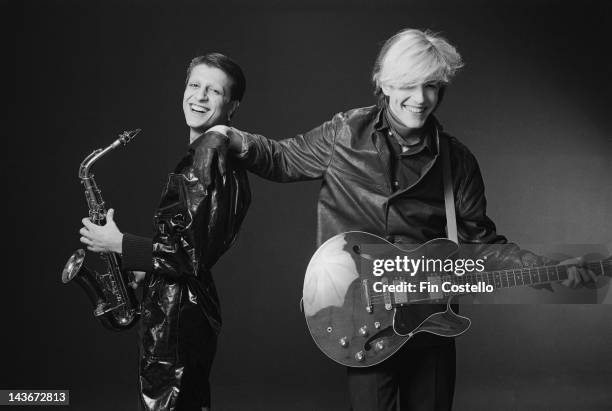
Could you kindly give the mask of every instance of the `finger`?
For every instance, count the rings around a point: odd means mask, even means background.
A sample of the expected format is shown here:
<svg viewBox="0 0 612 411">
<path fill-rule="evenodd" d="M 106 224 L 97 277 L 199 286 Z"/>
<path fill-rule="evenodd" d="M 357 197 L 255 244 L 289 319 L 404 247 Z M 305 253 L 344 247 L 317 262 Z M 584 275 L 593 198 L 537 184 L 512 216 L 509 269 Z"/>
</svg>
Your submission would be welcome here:
<svg viewBox="0 0 612 411">
<path fill-rule="evenodd" d="M 114 209 L 110 208 L 112 209 L 109 209 L 106 215 L 106 224 L 114 222 Z"/>
<path fill-rule="evenodd" d="M 574 280 L 574 288 L 578 287 L 582 285 L 582 278 L 577 267 L 572 267 L 572 271 Z"/>
<path fill-rule="evenodd" d="M 142 271 L 133 271 L 134 277 L 134 281 L 138 283 L 139 282 L 143 281 L 146 275 L 146 272 Z"/>
<path fill-rule="evenodd" d="M 216 132 L 221 134 L 225 136 L 227 136 L 228 131 L 229 127 L 224 125 L 217 125 L 212 127 L 207 130 L 207 133 L 212 132 Z"/>
<path fill-rule="evenodd" d="M 97 225 L 93 223 L 92 223 L 90 218 L 83 218 L 82 221 L 83 225 L 89 229 L 93 229 L 98 226 Z"/>
<path fill-rule="evenodd" d="M 597 277 L 593 271 L 589 270 L 587 270 L 587 272 L 591 280 L 595 283 L 597 282 Z"/>
<path fill-rule="evenodd" d="M 91 247 L 91 251 L 98 253 L 110 252 L 106 247 L 102 247 L 98 245 L 94 244 L 95 245 L 89 246 Z"/>
<path fill-rule="evenodd" d="M 79 233 L 83 236 L 87 236 L 91 233 L 89 231 L 86 227 L 82 227 L 79 231 Z"/>
<path fill-rule="evenodd" d="M 86 245 L 92 246 L 93 245 L 93 241 L 92 241 L 88 238 L 84 236 L 83 235 L 80 239 L 80 242 Z"/>
<path fill-rule="evenodd" d="M 568 279 L 567 279 L 569 287 L 574 288 L 576 287 L 578 283 L 577 280 L 576 271 L 575 267 L 569 267 L 567 272 L 568 274 Z"/>
<path fill-rule="evenodd" d="M 567 265 L 580 265 L 581 261 L 579 258 L 575 257 L 573 258 L 567 259 L 560 262 L 560 265 L 566 266 Z"/>
<path fill-rule="evenodd" d="M 225 183 L 226 171 L 226 157 L 225 153 L 219 152 L 218 153 L 218 168 L 219 172 L 223 179 L 224 184 Z"/>
<path fill-rule="evenodd" d="M 587 270 L 583 268 L 579 268 L 578 271 L 582 283 L 586 283 L 591 281 L 591 277 L 588 275 Z"/>
<path fill-rule="evenodd" d="M 213 149 L 206 149 L 203 158 L 203 164 L 201 168 L 202 176 L 202 183 L 206 188 L 212 184 L 212 169 L 216 166 L 217 156 L 217 150 Z"/>
</svg>

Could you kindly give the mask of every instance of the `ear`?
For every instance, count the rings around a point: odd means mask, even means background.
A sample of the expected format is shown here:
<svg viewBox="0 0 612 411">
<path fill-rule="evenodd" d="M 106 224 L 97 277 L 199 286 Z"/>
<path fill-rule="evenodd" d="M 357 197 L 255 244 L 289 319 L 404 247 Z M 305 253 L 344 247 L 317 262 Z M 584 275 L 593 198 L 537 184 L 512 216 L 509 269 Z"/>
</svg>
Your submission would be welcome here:
<svg viewBox="0 0 612 411">
<path fill-rule="evenodd" d="M 240 102 L 236 100 L 230 102 L 230 108 L 228 112 L 228 119 L 231 119 L 233 116 L 235 112 L 238 108 L 240 104 Z"/>
<path fill-rule="evenodd" d="M 381 89 L 384 95 L 388 97 L 390 95 L 391 87 L 388 85 L 380 85 Z"/>
</svg>

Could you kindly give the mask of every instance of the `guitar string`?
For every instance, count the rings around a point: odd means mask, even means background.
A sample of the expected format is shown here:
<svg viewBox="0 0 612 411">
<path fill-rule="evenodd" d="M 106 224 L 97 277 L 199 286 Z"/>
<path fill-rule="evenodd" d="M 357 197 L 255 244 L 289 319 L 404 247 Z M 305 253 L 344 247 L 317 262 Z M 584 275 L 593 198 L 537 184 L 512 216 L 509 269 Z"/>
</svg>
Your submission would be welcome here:
<svg viewBox="0 0 612 411">
<path fill-rule="evenodd" d="M 533 285 L 541 283 L 561 281 L 565 280 L 567 277 L 561 278 L 558 276 L 568 274 L 565 270 L 553 273 L 559 278 L 550 278 L 550 273 L 548 269 L 552 267 L 560 267 L 564 268 L 567 266 L 552 266 L 550 267 L 526 268 L 521 268 L 478 273 L 472 273 L 465 275 L 467 276 L 456 277 L 458 282 L 461 279 L 479 280 L 483 282 L 507 281 L 509 285 L 506 287 L 502 286 L 498 288 L 509 288 L 514 286 L 527 285 Z M 549 277 L 545 280 L 536 283 L 523 281 L 523 283 L 517 283 L 516 278 L 523 278 L 527 276 L 531 277 L 536 275 L 540 278 L 543 276 Z M 587 263 L 588 268 L 612 267 L 612 261 L 606 260 L 599 262 Z M 447 275 L 441 276 L 437 275 L 433 277 L 438 277 L 443 280 L 449 280 L 454 277 Z M 396 275 L 393 279 L 404 279 L 408 277 L 401 275 Z M 515 277 L 515 284 L 510 285 L 509 278 Z M 514 273 L 517 271 L 528 271 L 530 272 Z M 544 269 L 547 270 L 544 274 L 540 271 Z M 602 271 L 602 275 L 604 275 L 603 270 Z M 415 278 L 411 276 L 410 278 Z"/>
<path fill-rule="evenodd" d="M 566 268 L 566 266 L 547 266 L 549 267 L 522 268 L 492 271 L 491 272 L 470 274 L 471 279 L 478 276 L 482 277 L 482 282 L 487 282 L 487 285 L 495 285 L 497 281 L 500 285 L 495 287 L 496 289 L 511 288 L 518 286 L 523 286 L 536 285 L 560 282 L 567 278 L 550 279 L 534 283 L 529 283 L 524 281 L 520 283 L 516 281 L 517 277 L 531 276 L 534 275 L 542 276 L 542 273 L 525 273 L 519 274 L 513 272 L 526 270 L 527 271 L 540 270 L 554 268 Z M 374 293 L 370 294 L 370 304 L 383 305 L 387 303 L 386 299 L 391 299 L 391 296 L 397 293 L 397 292 L 389 292 L 388 297 L 383 293 Z M 612 260 L 603 260 L 599 262 L 590 262 L 585 265 L 590 268 L 607 267 L 612 267 Z M 408 304 L 423 301 L 435 301 L 438 299 L 426 298 L 421 299 L 415 299 L 400 303 L 391 301 L 390 304 Z M 441 300 L 457 296 L 464 295 L 469 293 L 444 293 L 440 293 L 445 297 Z M 441 280 L 454 278 L 447 274 L 446 276 L 440 276 Z M 509 274 L 515 278 L 515 284 L 511 284 L 509 278 Z M 492 283 L 488 277 L 498 275 L 499 278 L 493 278 Z M 507 286 L 503 285 L 505 281 L 509 284 Z M 566 272 L 556 273 L 558 274 L 566 274 Z M 505 274 L 506 278 L 500 278 Z M 398 292 L 404 294 L 408 292 Z M 545 274 L 548 276 L 548 272 Z"/>
<path fill-rule="evenodd" d="M 506 274 L 507 287 L 505 286 L 502 278 L 493 278 L 493 283 L 497 282 L 501 285 L 495 287 L 496 289 L 507 288 L 512 288 L 517 286 L 530 285 L 535 285 L 560 282 L 567 278 L 559 278 L 551 280 L 550 278 L 545 281 L 535 282 L 537 283 L 523 281 L 522 283 L 517 282 L 515 277 L 515 284 L 511 284 Z M 381 293 L 373 293 L 370 297 L 370 302 L 375 303 L 381 303 L 386 304 L 385 299 L 390 299 L 392 294 L 394 295 L 398 293 L 407 295 L 407 292 L 389 292 L 388 296 Z M 591 262 L 586 265 L 590 267 L 604 267 L 602 266 L 612 267 L 612 261 L 608 260 L 604 260 L 599 262 Z M 420 301 L 427 301 L 438 300 L 436 299 L 426 298 L 424 299 L 416 299 L 405 302 L 408 303 L 412 303 Z M 443 293 L 441 294 L 446 298 L 461 295 L 460 293 Z M 450 276 L 441 276 L 442 280 L 453 278 Z M 503 270 L 504 272 L 522 270 L 522 269 L 512 269 L 510 270 Z M 490 282 L 489 278 L 485 279 L 483 275 L 482 282 Z M 520 275 L 522 279 L 523 276 L 532 274 L 525 273 Z M 499 272 L 490 272 L 486 274 L 492 275 Z M 538 273 L 538 277 L 543 274 Z M 566 272 L 562 272 L 561 274 L 566 274 Z M 496 285 L 494 284 L 486 284 L 489 285 Z"/>
<path fill-rule="evenodd" d="M 370 303 L 379 305 L 387 304 L 387 300 L 391 299 L 391 296 L 395 297 L 396 294 L 401 294 L 408 295 L 408 292 L 404 291 L 398 292 L 389 292 L 388 296 L 383 293 L 377 292 L 370 294 Z M 535 285 L 560 282 L 567 278 L 550 280 L 537 283 L 528 283 L 524 281 L 522 284 L 515 281 L 515 285 L 510 283 L 507 277 L 508 285 L 504 287 L 503 281 L 495 279 L 493 281 L 499 281 L 500 285 L 496 287 L 496 289 L 507 288 L 511 288 L 524 285 Z M 443 298 L 439 299 L 430 298 L 414 299 L 404 302 L 389 302 L 392 304 L 409 304 L 421 301 L 432 301 L 433 304 L 438 300 L 442 300 L 457 296 L 464 295 L 461 293 L 448 293 L 442 292 Z M 602 266 L 612 267 L 612 261 L 604 260 L 605 261 L 589 263 L 588 265 L 595 267 L 599 266 L 604 267 Z M 453 278 L 449 276 L 442 276 L 441 280 Z M 490 286 L 495 284 L 486 284 Z M 507 272 L 511 270 L 503 270 Z M 469 294 L 468 292 L 463 294 Z"/>
</svg>

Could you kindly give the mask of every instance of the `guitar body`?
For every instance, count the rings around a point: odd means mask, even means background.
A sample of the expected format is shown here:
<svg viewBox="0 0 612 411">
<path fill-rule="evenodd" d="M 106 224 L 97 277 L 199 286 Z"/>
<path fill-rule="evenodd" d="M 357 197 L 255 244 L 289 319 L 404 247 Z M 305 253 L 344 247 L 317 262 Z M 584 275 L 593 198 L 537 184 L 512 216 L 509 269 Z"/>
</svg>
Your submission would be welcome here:
<svg viewBox="0 0 612 411">
<path fill-rule="evenodd" d="M 444 259 L 456 251 L 456 244 L 446 239 L 433 240 L 409 251 L 401 249 L 379 237 L 363 232 L 346 232 L 333 237 L 323 244 L 313 256 L 307 268 L 303 290 L 303 308 L 307 324 L 312 337 L 319 348 L 331 359 L 343 365 L 353 367 L 368 367 L 379 363 L 390 357 L 418 332 L 426 332 L 447 337 L 459 336 L 469 328 L 470 320 L 455 313 L 447 300 L 441 298 L 438 304 L 419 304 L 418 300 L 431 302 L 432 294 L 426 291 L 419 293 L 406 293 L 407 302 L 398 305 L 397 300 L 389 301 L 383 294 L 372 293 L 372 284 L 377 281 L 385 281 L 392 285 L 395 280 L 392 275 L 373 276 L 372 263 L 375 259 L 391 259 L 398 255 L 404 255 L 416 259 L 425 256 Z M 416 276 L 414 282 L 428 280 Z"/>
</svg>

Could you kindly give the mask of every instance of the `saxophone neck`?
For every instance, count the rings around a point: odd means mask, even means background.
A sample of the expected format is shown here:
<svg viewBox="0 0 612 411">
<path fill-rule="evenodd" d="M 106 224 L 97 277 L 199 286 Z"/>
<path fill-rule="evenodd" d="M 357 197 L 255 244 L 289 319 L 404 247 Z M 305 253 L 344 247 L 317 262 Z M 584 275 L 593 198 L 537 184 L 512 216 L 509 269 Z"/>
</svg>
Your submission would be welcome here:
<svg viewBox="0 0 612 411">
<path fill-rule="evenodd" d="M 121 133 L 115 141 L 105 148 L 95 150 L 82 161 L 79 168 L 79 178 L 83 180 L 93 177 L 90 173 L 91 166 L 98 160 L 109 152 L 121 145 L 126 146 L 142 129 L 135 129 L 133 130 L 128 130 Z"/>
<path fill-rule="evenodd" d="M 140 128 L 137 129 L 125 131 L 119 135 L 119 137 L 113 144 L 117 143 L 118 146 L 118 144 L 127 145 L 135 136 L 141 132 Z"/>
<path fill-rule="evenodd" d="M 90 178 L 90 167 L 100 158 L 105 154 L 102 149 L 97 149 L 87 156 L 81 163 L 79 167 L 79 178 L 82 180 Z"/>
</svg>

